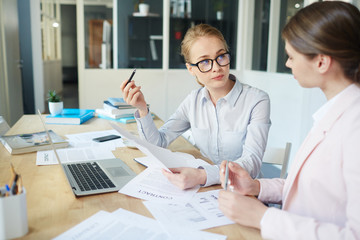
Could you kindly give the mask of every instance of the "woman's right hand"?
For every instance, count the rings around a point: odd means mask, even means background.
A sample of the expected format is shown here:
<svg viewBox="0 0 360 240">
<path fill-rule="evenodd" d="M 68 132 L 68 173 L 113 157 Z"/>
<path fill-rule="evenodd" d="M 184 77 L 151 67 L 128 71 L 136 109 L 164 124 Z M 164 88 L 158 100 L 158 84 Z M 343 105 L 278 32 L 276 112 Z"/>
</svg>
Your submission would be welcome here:
<svg viewBox="0 0 360 240">
<path fill-rule="evenodd" d="M 252 179 L 248 172 L 242 168 L 239 164 L 233 162 L 229 162 L 229 172 L 228 185 L 228 189 L 233 190 L 243 195 L 251 195 L 256 196 L 259 194 L 260 190 L 260 185 L 259 181 Z M 225 182 L 225 177 L 226 161 L 223 161 L 220 166 L 220 180 L 223 187 Z"/>
<path fill-rule="evenodd" d="M 140 117 L 145 117 L 148 113 L 147 103 L 146 102 L 143 94 L 140 89 L 141 89 L 141 86 L 136 86 L 136 85 L 134 81 L 129 82 L 126 86 L 127 81 L 127 79 L 125 82 L 124 80 L 120 86 L 125 102 L 135 107 L 139 110 Z"/>
</svg>

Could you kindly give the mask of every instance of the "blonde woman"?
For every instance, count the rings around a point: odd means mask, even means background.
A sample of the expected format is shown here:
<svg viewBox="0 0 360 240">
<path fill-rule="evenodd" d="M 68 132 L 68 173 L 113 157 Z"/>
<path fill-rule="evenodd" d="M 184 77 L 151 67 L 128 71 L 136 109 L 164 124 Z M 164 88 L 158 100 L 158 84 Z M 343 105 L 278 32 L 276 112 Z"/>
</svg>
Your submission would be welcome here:
<svg viewBox="0 0 360 240">
<path fill-rule="evenodd" d="M 166 147 L 175 139 L 187 130 L 191 129 L 196 145 L 204 156 L 213 161 L 214 165 L 197 168 L 173 168 L 171 173 L 164 170 L 163 172 L 168 179 L 182 190 L 198 185 L 207 186 L 220 183 L 219 172 L 219 165 L 222 160 L 234 161 L 240 164 L 253 178 L 259 175 L 263 154 L 266 146 L 270 122 L 270 103 L 268 95 L 262 91 L 240 82 L 235 76 L 230 74 L 230 64 L 231 58 L 227 44 L 221 32 L 208 24 L 201 24 L 193 27 L 188 30 L 181 44 L 181 51 L 186 63 L 189 73 L 195 77 L 202 88 L 194 90 L 185 98 L 176 111 L 165 123 L 161 128 L 157 129 L 153 122 L 143 94 L 133 80 L 128 85 L 125 80 L 121 86 L 124 99 L 139 110 L 135 114 L 140 136 L 149 142 L 162 147 Z"/>
</svg>

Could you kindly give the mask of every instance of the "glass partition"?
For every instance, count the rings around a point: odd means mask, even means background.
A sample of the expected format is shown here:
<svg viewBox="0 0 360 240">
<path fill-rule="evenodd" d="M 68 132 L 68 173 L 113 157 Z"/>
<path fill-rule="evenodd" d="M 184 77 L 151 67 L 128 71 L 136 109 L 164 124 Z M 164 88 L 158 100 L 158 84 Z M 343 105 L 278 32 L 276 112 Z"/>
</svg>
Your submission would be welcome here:
<svg viewBox="0 0 360 240">
<path fill-rule="evenodd" d="M 100 2 L 92 3 L 84 2 L 84 15 L 85 37 L 85 68 L 100 68 L 104 69 L 113 67 L 112 58 L 113 49 L 112 36 L 113 13 L 112 4 L 112 0 L 105 0 Z"/>
<path fill-rule="evenodd" d="M 169 68 L 176 69 L 185 68 L 183 59 L 180 55 L 180 44 L 188 28 L 196 24 L 203 23 L 207 23 L 216 27 L 222 32 L 230 47 L 232 55 L 232 60 L 231 67 L 234 68 L 236 63 L 236 39 L 238 4 L 238 0 L 229 0 L 225 1 L 219 0 L 170 0 L 170 24 L 169 39 L 163 39 L 163 1 L 157 0 L 140 1 L 126 0 L 117 0 L 118 46 L 118 68 L 162 68 L 163 61 L 162 57 L 163 53 L 163 40 L 169 41 Z M 146 3 L 145 12 L 142 12 L 144 2 Z"/>
<path fill-rule="evenodd" d="M 285 51 L 285 44 L 281 37 L 281 31 L 284 27 L 290 18 L 295 15 L 297 11 L 304 7 L 304 1 L 302 0 L 288 0 L 286 1 L 281 1 L 280 28 L 279 34 L 278 51 L 278 53 L 277 72 L 290 73 L 291 73 L 291 70 L 285 66 L 285 64 L 287 60 L 287 55 Z"/>
<path fill-rule="evenodd" d="M 170 19 L 169 67 L 174 69 L 185 68 L 183 58 L 180 54 L 180 44 L 188 28 L 199 23 L 207 23 L 219 29 L 223 34 L 229 46 L 232 57 L 232 61 L 230 67 L 234 68 L 236 64 L 236 47 L 238 8 L 238 0 L 233 0 L 171 0 Z"/>
<path fill-rule="evenodd" d="M 254 16 L 253 41 L 252 69 L 253 70 L 266 71 L 267 67 L 268 46 L 269 28 L 270 3 L 270 0 L 255 0 Z"/>
<path fill-rule="evenodd" d="M 253 53 L 252 60 L 252 70 L 266 71 L 268 66 L 268 53 L 269 34 L 270 12 L 270 0 L 255 0 L 254 21 L 253 48 L 252 53 Z M 287 58 L 286 54 L 284 50 L 284 42 L 281 37 L 281 31 L 289 19 L 300 9 L 304 6 L 304 0 L 281 0 L 280 3 L 280 17 L 279 32 L 278 41 L 277 64 L 277 72 L 290 72 L 290 70 L 286 68 L 285 63 Z"/>
<path fill-rule="evenodd" d="M 162 12 L 163 14 L 163 6 L 162 1 L 158 0 L 139 1 L 129 0 L 118 0 L 117 5 L 118 3 L 118 27 L 118 68 L 162 68 L 163 21 Z"/>
</svg>

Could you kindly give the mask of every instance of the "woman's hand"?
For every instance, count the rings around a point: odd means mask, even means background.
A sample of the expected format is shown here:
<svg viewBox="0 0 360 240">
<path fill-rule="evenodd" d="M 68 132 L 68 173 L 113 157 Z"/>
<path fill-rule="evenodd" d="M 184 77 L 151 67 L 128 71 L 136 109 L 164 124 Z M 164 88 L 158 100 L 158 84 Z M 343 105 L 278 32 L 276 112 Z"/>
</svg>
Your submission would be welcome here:
<svg viewBox="0 0 360 240">
<path fill-rule="evenodd" d="M 236 192 L 226 191 L 223 190 L 219 192 L 219 198 L 218 200 L 219 204 L 219 208 L 227 217 L 235 222 L 245 226 L 252 227 L 260 229 L 260 222 L 267 209 L 265 205 L 254 197 L 244 196 L 241 194 Z"/>
<path fill-rule="evenodd" d="M 259 194 L 260 190 L 260 185 L 259 181 L 252 179 L 248 172 L 242 168 L 239 164 L 233 162 L 229 162 L 229 172 L 228 185 L 228 189 L 235 191 L 243 195 L 252 195 L 256 196 Z M 225 177 L 226 161 L 223 161 L 220 166 L 220 180 L 223 187 L 224 187 L 225 183 Z"/>
<path fill-rule="evenodd" d="M 171 168 L 169 169 L 173 172 L 169 172 L 163 169 L 162 171 L 169 181 L 180 188 L 182 190 L 191 188 L 200 184 L 205 184 L 207 178 L 206 173 L 204 169 L 200 169 L 187 167 L 181 167 L 179 168 Z"/>
<path fill-rule="evenodd" d="M 136 86 L 134 81 L 129 82 L 126 86 L 127 81 L 126 79 L 120 86 L 125 102 L 135 107 L 139 110 L 140 117 L 145 117 L 148 113 L 147 105 L 143 94 L 140 90 L 142 86 Z"/>
</svg>

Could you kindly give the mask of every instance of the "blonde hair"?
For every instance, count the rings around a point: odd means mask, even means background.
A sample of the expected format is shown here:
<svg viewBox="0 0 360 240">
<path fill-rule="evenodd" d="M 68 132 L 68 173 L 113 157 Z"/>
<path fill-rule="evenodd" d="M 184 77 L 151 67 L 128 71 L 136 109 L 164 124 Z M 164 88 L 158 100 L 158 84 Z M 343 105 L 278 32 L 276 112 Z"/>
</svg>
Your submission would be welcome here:
<svg viewBox="0 0 360 240">
<path fill-rule="evenodd" d="M 208 37 L 213 36 L 218 38 L 223 44 L 226 51 L 229 51 L 229 48 L 224 37 L 220 31 L 214 27 L 211 26 L 207 24 L 198 24 L 188 29 L 181 44 L 181 54 L 184 58 L 185 62 L 189 63 L 190 59 L 190 51 L 191 47 L 195 41 L 202 37 Z"/>
<path fill-rule="evenodd" d="M 330 56 L 339 63 L 345 76 L 354 82 L 360 83 L 360 11 L 353 5 L 348 3 L 337 1 L 332 2 L 327 1 L 325 2 L 316 2 L 302 9 L 293 16 L 285 27 L 282 32 L 282 37 L 296 50 L 311 59 L 319 54 L 324 54 Z"/>
</svg>

